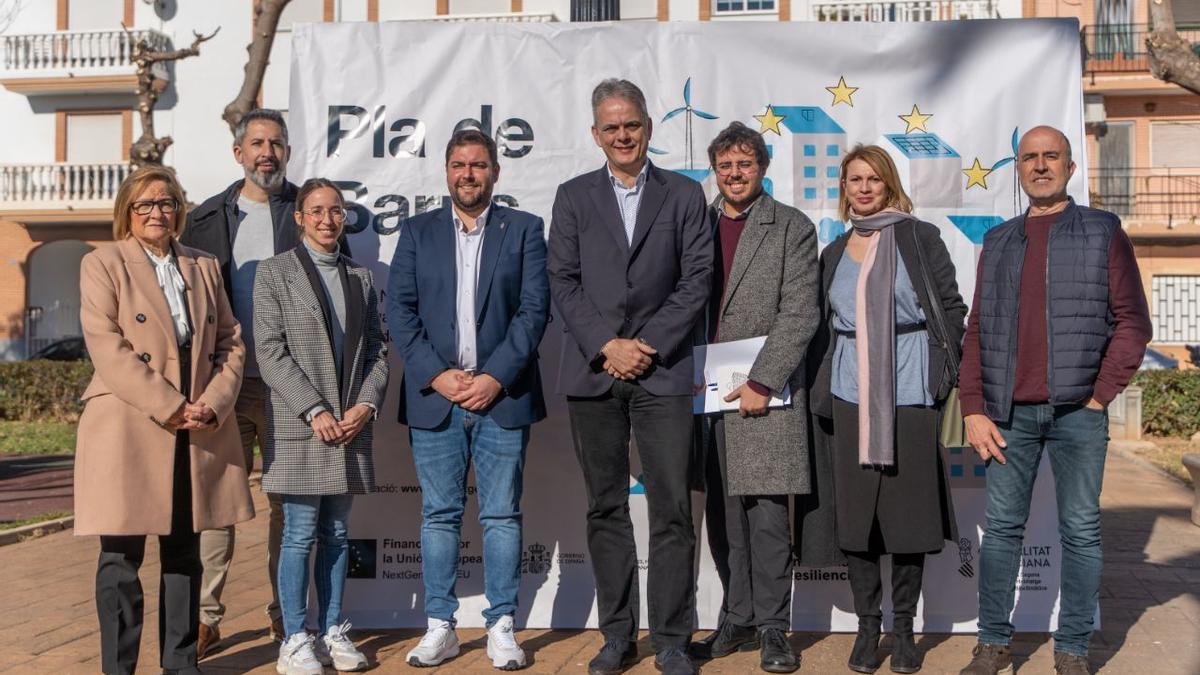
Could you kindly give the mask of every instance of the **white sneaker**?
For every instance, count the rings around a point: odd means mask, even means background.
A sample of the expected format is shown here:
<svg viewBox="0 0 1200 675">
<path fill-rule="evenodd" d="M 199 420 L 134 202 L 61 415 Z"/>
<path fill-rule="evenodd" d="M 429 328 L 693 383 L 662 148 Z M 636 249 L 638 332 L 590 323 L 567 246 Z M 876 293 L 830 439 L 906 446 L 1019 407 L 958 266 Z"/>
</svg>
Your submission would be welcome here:
<svg viewBox="0 0 1200 675">
<path fill-rule="evenodd" d="M 332 666 L 338 671 L 356 671 L 365 669 L 368 664 L 367 658 L 357 649 L 352 641 L 348 638 L 347 634 L 351 627 L 350 622 L 346 621 L 328 630 L 324 636 L 315 642 L 315 651 L 317 659 L 325 666 Z"/>
<path fill-rule="evenodd" d="M 409 651 L 406 657 L 406 662 L 410 665 L 416 667 L 425 667 L 436 666 L 449 659 L 459 655 L 459 643 L 453 625 L 449 622 L 437 619 L 429 618 L 427 622 L 427 632 L 416 647 Z"/>
<path fill-rule="evenodd" d="M 510 614 L 500 618 L 488 631 L 487 653 L 495 668 L 506 671 L 518 670 L 526 667 L 526 655 L 515 639 L 513 625 L 513 618 Z"/>
<path fill-rule="evenodd" d="M 315 641 L 314 637 L 306 632 L 301 632 L 290 636 L 281 646 L 275 671 L 280 675 L 323 675 L 324 669 L 316 657 L 313 647 Z"/>
</svg>

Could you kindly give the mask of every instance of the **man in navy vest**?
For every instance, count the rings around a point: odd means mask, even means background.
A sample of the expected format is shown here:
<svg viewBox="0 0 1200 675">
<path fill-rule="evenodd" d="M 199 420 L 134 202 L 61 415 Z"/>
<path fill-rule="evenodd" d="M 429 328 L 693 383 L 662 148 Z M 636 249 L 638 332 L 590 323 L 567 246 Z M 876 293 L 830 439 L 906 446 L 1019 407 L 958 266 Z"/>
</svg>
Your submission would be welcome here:
<svg viewBox="0 0 1200 675">
<path fill-rule="evenodd" d="M 1058 674 L 1087 675 L 1087 656 L 1101 575 L 1100 516 L 1099 500 L 1107 446 L 1107 408 L 1140 366 L 1152 329 L 1133 247 L 1115 214 L 1077 205 L 1067 194 L 1067 184 L 1075 168 L 1068 139 L 1058 129 L 1042 126 L 1029 130 L 1019 142 L 1017 158 L 1020 183 L 1030 202 L 1029 211 L 987 232 L 979 263 L 976 290 L 964 342 L 960 387 L 968 441 L 987 464 L 986 528 L 980 554 L 978 644 L 962 675 L 989 675 L 1011 671 L 1012 611 L 1025 523 L 1029 515 L 1032 490 L 1043 451 L 1049 454 L 1057 498 L 1062 551 L 1060 614 L 1054 649 L 1055 670 Z"/>
<path fill-rule="evenodd" d="M 474 466 L 483 536 L 484 592 L 490 606 L 483 613 L 487 628 L 487 655 L 497 669 L 514 670 L 527 666 L 526 656 L 514 637 L 521 560 L 522 520 L 520 504 L 525 453 L 531 425 L 546 416 L 536 352 L 547 323 L 550 303 L 543 222 L 538 216 L 492 202 L 493 187 L 500 174 L 497 147 L 491 136 L 472 128 L 455 131 L 446 148 L 446 178 L 452 204 L 411 218 L 403 226 L 389 272 L 388 321 L 393 342 L 403 358 L 405 370 L 401 391 L 400 422 L 408 425 L 415 467 L 422 490 L 421 546 L 427 632 L 418 645 L 409 651 L 405 661 L 415 667 L 436 666 L 459 654 L 455 613 L 459 605 L 455 590 L 469 466 Z"/>
</svg>

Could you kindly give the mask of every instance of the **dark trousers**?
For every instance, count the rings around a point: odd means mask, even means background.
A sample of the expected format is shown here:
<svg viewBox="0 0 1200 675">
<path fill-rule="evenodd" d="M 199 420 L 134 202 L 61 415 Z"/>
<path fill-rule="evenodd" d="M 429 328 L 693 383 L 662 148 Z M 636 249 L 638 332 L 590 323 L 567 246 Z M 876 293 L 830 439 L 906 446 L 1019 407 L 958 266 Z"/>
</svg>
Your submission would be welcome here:
<svg viewBox="0 0 1200 675">
<path fill-rule="evenodd" d="M 721 618 L 740 626 L 788 630 L 790 623 L 792 580 L 792 555 L 787 495 L 728 496 L 725 482 L 727 459 L 723 418 L 718 416 L 711 423 L 712 446 L 707 454 L 706 469 L 706 519 L 709 545 L 724 591 Z"/>
<path fill-rule="evenodd" d="M 859 627 L 878 631 L 882 619 L 881 604 L 882 597 L 881 568 L 881 556 L 884 549 L 876 521 L 871 534 L 871 545 L 868 551 L 843 551 L 847 559 L 847 572 L 853 596 L 854 608 L 859 621 Z M 892 553 L 892 566 L 893 633 L 911 633 L 914 619 L 922 587 L 925 553 Z"/>
<path fill-rule="evenodd" d="M 695 541 L 691 517 L 689 474 L 693 434 L 692 396 L 653 396 L 636 383 L 616 381 L 610 391 L 599 397 L 568 397 L 568 405 L 574 442 L 588 497 L 587 524 L 588 544 L 595 578 L 600 628 L 606 639 L 637 641 L 639 606 L 638 563 L 628 503 L 630 478 L 629 445 L 631 428 L 638 447 L 649 514 L 648 611 L 650 631 L 656 650 L 671 646 L 685 647 L 690 640 L 694 610 L 693 560 Z"/>
<path fill-rule="evenodd" d="M 199 534 L 194 531 L 192 517 L 192 495 L 189 456 L 189 431 L 177 431 L 176 436 L 173 481 L 172 524 L 170 535 L 159 536 L 160 562 L 160 582 L 158 616 L 160 663 L 163 669 L 196 672 L 196 647 L 199 619 L 199 600 L 202 571 L 199 553 Z M 102 669 L 104 673 L 124 675 L 136 671 L 143 620 L 144 596 L 138 573 L 144 558 L 146 535 L 109 535 L 100 537 L 100 552 L 96 577 L 96 605 L 100 628 Z M 185 364 L 191 363 L 185 349 L 180 360 Z M 183 370 L 183 381 L 188 382 L 189 370 L 186 366 Z"/>
</svg>

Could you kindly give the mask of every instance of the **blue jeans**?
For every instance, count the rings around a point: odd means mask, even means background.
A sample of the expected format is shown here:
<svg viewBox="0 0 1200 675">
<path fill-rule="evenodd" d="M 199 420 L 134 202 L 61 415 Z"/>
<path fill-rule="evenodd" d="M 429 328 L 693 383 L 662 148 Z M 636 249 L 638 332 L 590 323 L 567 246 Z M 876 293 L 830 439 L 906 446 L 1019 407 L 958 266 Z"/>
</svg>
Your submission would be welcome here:
<svg viewBox="0 0 1200 675">
<path fill-rule="evenodd" d="M 1032 490 L 1043 450 L 1048 451 L 1055 484 L 1061 546 L 1061 597 L 1058 630 L 1054 633 L 1055 650 L 1077 655 L 1087 655 L 1098 597 L 1102 563 L 1099 501 L 1107 447 L 1107 413 L 1078 406 L 1052 406 L 1048 404 L 1014 404 L 1010 423 L 997 425 L 1008 445 L 1004 452 L 1008 464 L 989 463 L 986 479 L 986 530 L 981 543 L 979 589 L 979 643 L 1008 645 L 1015 629 L 1009 618 L 1013 609 L 1016 581 L 1021 560 L 1024 529 L 1029 514 Z"/>
<path fill-rule="evenodd" d="M 454 615 L 459 605 L 455 592 L 459 556 L 460 532 L 467 493 L 467 469 L 472 462 L 475 467 L 480 520 L 483 530 L 484 590 L 490 606 L 483 613 L 488 628 L 504 615 L 515 615 L 519 587 L 522 538 L 522 514 L 520 508 L 525 449 L 529 436 L 529 426 L 513 429 L 501 428 L 490 416 L 472 413 L 454 405 L 448 419 L 435 430 L 410 429 L 410 438 L 417 475 L 422 489 L 422 521 L 421 532 L 422 570 L 425 592 L 426 617 L 455 622 Z"/>
<path fill-rule="evenodd" d="M 324 632 L 340 623 L 340 611 L 348 564 L 347 523 L 353 500 L 353 495 L 295 495 L 285 494 L 281 496 L 284 521 L 278 573 L 278 590 L 285 635 L 289 637 L 304 630 L 307 608 L 309 577 L 309 555 L 315 541 L 318 545 L 313 573 L 318 601 L 318 626 Z"/>
</svg>

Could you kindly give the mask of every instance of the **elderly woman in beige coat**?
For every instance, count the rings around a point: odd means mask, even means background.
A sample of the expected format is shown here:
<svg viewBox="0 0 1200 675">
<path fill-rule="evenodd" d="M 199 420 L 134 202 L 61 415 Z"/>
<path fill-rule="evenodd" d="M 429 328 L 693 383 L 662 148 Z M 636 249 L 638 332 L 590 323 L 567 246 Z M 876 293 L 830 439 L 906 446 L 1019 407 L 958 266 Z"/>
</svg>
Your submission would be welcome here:
<svg viewBox="0 0 1200 675">
<path fill-rule="evenodd" d="M 171 170 L 149 166 L 132 173 L 118 190 L 113 219 L 114 241 L 86 255 L 81 262 L 81 324 L 96 373 L 83 395 L 85 405 L 79 425 L 75 472 L 75 534 L 101 536 L 95 591 L 104 673 L 131 673 L 136 669 L 142 624 L 143 594 L 138 575 L 148 535 L 159 535 L 161 574 L 158 613 L 162 671 L 195 674 L 200 566 L 198 532 L 251 519 L 254 514 L 236 425 L 231 414 L 241 382 L 244 354 L 239 328 L 222 287 L 221 271 L 214 257 L 177 244 L 185 196 Z"/>
</svg>

